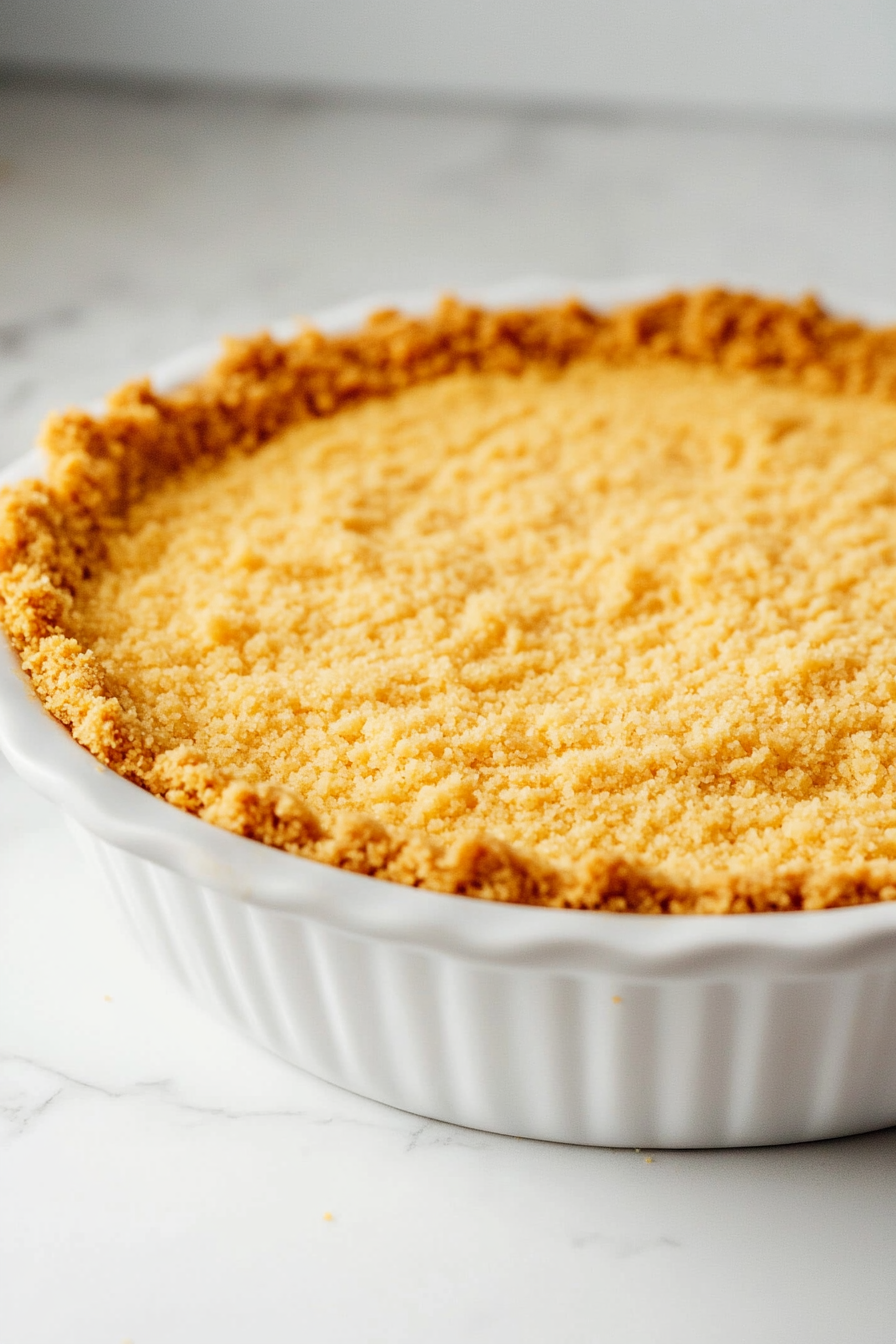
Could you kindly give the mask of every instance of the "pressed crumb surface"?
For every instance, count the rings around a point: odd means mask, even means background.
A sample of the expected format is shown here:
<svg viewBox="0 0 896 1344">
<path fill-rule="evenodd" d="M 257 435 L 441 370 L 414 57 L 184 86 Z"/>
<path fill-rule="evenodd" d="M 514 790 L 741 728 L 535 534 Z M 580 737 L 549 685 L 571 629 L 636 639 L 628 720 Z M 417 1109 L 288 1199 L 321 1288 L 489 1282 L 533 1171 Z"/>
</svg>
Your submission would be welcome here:
<svg viewBox="0 0 896 1344">
<path fill-rule="evenodd" d="M 72 632 L 100 658 L 115 696 L 138 715 L 149 744 L 163 751 L 188 742 L 213 766 L 250 781 L 286 784 L 325 814 L 351 809 L 444 838 L 481 829 L 559 860 L 619 849 L 684 879 L 722 868 L 896 856 L 896 525 L 896 407 L 845 397 L 833 403 L 803 390 L 757 387 L 755 377 L 680 367 L 613 369 L 582 359 L 559 375 L 460 374 L 287 431 L 259 451 L 174 480 L 137 505 L 100 573 L 80 591 Z"/>
<path fill-rule="evenodd" d="M 144 479 L 98 528 L 93 503 L 66 519 L 79 558 L 77 577 L 59 581 L 45 556 L 43 599 L 57 590 L 54 630 L 28 642 L 17 630 L 18 590 L 6 579 L 6 621 L 45 700 L 93 750 L 140 783 L 215 822 L 324 861 L 425 886 L 510 900 L 648 911 L 787 909 L 896 898 L 896 405 L 890 397 L 712 358 L 617 357 L 586 343 L 561 359 L 527 359 L 518 367 L 459 366 L 261 435 Z M 58 552 L 61 523 L 43 523 Z M 40 605 L 31 573 L 29 620 Z"/>
</svg>

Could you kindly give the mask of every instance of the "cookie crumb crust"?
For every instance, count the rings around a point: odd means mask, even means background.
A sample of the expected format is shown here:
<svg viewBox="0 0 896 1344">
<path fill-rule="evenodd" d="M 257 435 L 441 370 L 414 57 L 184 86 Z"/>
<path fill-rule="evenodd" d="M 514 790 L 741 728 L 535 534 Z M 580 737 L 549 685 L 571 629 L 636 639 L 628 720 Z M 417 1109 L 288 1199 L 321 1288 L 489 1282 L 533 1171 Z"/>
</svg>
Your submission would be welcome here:
<svg viewBox="0 0 896 1344">
<path fill-rule="evenodd" d="M 49 477 L 4 491 L 0 521 L 0 618 L 45 706 L 102 762 L 171 803 L 226 829 L 324 863 L 429 889 L 496 900 L 642 913 L 718 913 L 819 908 L 896 898 L 896 624 L 896 334 L 833 318 L 811 299 L 795 305 L 712 289 L 597 314 L 578 303 L 494 314 L 447 299 L 429 319 L 380 312 L 357 335 L 229 342 L 221 361 L 201 382 L 162 396 L 144 381 L 115 393 L 103 418 L 70 411 L 45 428 Z M 354 705 L 333 692 L 334 644 L 313 640 L 323 600 L 345 630 L 360 697 Z M 272 516 L 278 492 L 300 513 L 312 463 L 319 487 L 301 545 Z M 192 526 L 231 491 L 235 524 L 221 553 Z M 405 564 L 410 603 L 384 621 L 383 562 Z M 221 696 L 202 687 L 211 671 L 242 706 L 228 740 Z M 177 545 L 199 556 L 195 584 L 178 588 Z M 352 433 L 370 455 L 359 486 L 346 466 Z M 354 640 L 364 637 L 384 665 L 381 696 Z M 255 462 L 272 483 L 243 517 Z M 491 714 L 500 754 L 470 745 Z M 450 557 L 448 599 L 435 594 L 438 556 Z M 425 744 L 401 775 L 393 761 L 416 743 Z M 275 564 L 293 607 L 271 597 Z M 194 603 L 188 623 L 167 627 L 167 614 Z M 436 676 L 415 656 L 431 645 Z M 203 582 L 219 573 L 226 603 Z"/>
</svg>

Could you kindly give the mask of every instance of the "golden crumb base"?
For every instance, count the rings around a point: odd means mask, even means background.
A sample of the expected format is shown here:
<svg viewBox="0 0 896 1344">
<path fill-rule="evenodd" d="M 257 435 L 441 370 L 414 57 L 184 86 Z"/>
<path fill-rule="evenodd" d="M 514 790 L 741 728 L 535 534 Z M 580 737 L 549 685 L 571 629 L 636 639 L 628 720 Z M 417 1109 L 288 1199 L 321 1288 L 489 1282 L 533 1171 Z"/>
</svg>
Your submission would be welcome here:
<svg viewBox="0 0 896 1344">
<path fill-rule="evenodd" d="M 428 320 L 381 313 L 357 336 L 234 343 L 206 380 L 164 398 L 142 383 L 116 395 L 104 420 L 73 411 L 48 425 L 49 478 L 5 492 L 0 530 L 0 616 L 46 706 L 100 759 L 140 785 L 215 824 L 306 857 L 414 886 L 499 900 L 645 913 L 732 912 L 820 908 L 896 897 L 896 335 L 829 318 L 812 300 L 796 306 L 711 290 L 599 315 L 576 305 L 490 314 L 448 301 Z"/>
</svg>

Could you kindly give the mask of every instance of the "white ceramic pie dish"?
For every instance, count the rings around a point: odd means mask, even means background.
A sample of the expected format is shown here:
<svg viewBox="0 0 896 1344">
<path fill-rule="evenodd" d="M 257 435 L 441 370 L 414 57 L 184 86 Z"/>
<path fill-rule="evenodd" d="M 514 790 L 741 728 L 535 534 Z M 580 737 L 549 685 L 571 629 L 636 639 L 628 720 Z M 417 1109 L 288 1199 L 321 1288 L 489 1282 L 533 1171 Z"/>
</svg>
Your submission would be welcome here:
<svg viewBox="0 0 896 1344">
<path fill-rule="evenodd" d="M 61 806 L 112 888 L 145 952 L 201 1001 L 279 1055 L 340 1086 L 422 1115 L 519 1136 L 611 1146 L 713 1147 L 791 1142 L 860 1132 L 896 1123 L 896 904 L 775 915 L 649 917 L 510 906 L 416 890 L 329 868 L 229 834 L 172 807 L 104 768 L 43 710 L 5 641 L 0 648 L 0 747 L 23 779 Z M 575 291 L 599 307 L 659 291 L 662 281 L 612 286 L 528 281 L 475 295 L 490 304 L 533 303 Z M 354 327 L 381 302 L 425 310 L 435 297 L 396 295 L 331 310 L 315 319 L 327 330 Z M 200 374 L 216 352 L 211 348 L 190 352 L 155 371 L 156 385 L 169 388 Z M 31 454 L 3 474 L 7 481 L 41 470 Z"/>
</svg>

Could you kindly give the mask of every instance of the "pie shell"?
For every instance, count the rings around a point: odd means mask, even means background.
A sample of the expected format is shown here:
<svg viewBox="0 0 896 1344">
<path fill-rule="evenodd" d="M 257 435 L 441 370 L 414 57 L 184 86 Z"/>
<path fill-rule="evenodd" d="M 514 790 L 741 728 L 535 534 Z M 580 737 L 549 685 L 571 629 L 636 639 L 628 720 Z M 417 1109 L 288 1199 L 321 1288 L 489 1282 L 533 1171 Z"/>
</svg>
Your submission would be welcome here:
<svg viewBox="0 0 896 1344">
<path fill-rule="evenodd" d="M 103 558 L 103 532 L 141 496 L 184 465 L 255 451 L 288 426 L 459 371 L 520 372 L 531 365 L 558 369 L 585 355 L 618 365 L 670 360 L 742 372 L 821 393 L 863 394 L 896 402 L 896 329 L 875 330 L 830 315 L 810 296 L 797 304 L 712 289 L 667 296 L 600 315 L 575 301 L 528 310 L 490 311 L 446 298 L 431 316 L 417 319 L 389 309 L 376 313 L 356 334 L 328 337 L 308 328 L 282 343 L 267 335 L 227 342 L 223 356 L 203 379 L 163 396 L 146 380 L 127 385 L 111 396 L 104 417 L 73 410 L 50 418 L 42 437 L 48 460 L 47 479 L 26 481 L 3 492 L 0 519 L 0 620 L 45 707 L 101 762 L 177 807 L 242 836 L 357 873 L 443 892 L 508 902 L 638 913 L 723 913 L 820 908 L 896 899 L 896 862 L 870 859 L 845 871 L 708 875 L 701 883 L 679 882 L 623 853 L 600 855 L 568 868 L 484 834 L 444 844 L 424 834 L 387 828 L 370 816 L 342 813 L 327 826 L 296 794 L 275 784 L 250 784 L 215 770 L 187 746 L 156 758 L 107 686 L 98 659 L 71 635 L 68 620 L 77 583 Z"/>
</svg>

